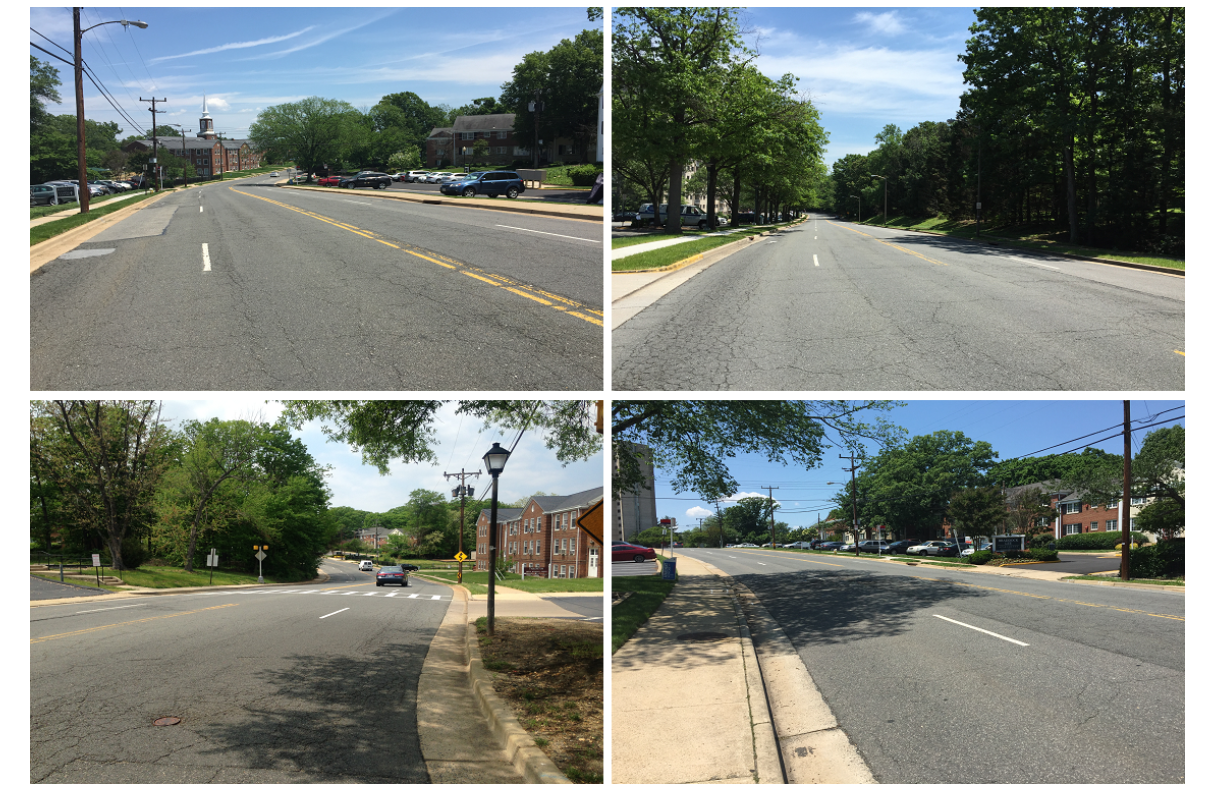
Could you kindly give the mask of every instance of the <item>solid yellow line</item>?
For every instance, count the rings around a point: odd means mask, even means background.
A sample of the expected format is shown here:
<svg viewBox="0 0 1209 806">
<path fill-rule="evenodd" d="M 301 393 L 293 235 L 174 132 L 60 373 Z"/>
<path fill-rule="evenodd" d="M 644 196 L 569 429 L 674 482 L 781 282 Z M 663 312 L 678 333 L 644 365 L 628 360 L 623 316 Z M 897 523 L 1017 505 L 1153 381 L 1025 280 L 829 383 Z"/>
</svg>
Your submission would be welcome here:
<svg viewBox="0 0 1209 806">
<path fill-rule="evenodd" d="M 551 306 L 551 302 L 542 299 L 519 289 L 510 287 L 505 287 L 506 290 L 544 305 Z"/>
<path fill-rule="evenodd" d="M 603 325 L 603 321 L 572 310 L 564 311 L 572 316 L 577 317 L 596 325 Z"/>
<path fill-rule="evenodd" d="M 833 225 L 866 237 L 870 237 L 882 244 L 892 247 L 913 255 L 928 262 L 938 265 L 947 265 L 945 263 L 931 259 L 909 249 L 892 244 L 868 234 L 828 221 Z"/>
<path fill-rule="evenodd" d="M 403 250 L 407 253 L 450 269 L 455 269 L 456 267 L 449 264 L 410 250 Z"/>
<path fill-rule="evenodd" d="M 1181 621 L 1185 621 L 1184 617 L 1179 617 L 1167 614 L 1155 614 L 1144 611 L 1120 608 L 1104 605 L 1100 605 L 1073 600 L 1064 599 L 1026 593 L 1019 591 L 955 582 L 948 580 L 914 576 L 913 578 L 927 581 L 944 582 L 954 585 L 992 591 L 1033 598 L 1092 607 L 1105 607 L 1122 612 L 1133 613 Z"/>
<path fill-rule="evenodd" d="M 235 606 L 239 603 L 231 603 L 222 605 L 177 613 L 106 625 L 36 638 L 31 638 L 30 643 L 35 644 L 60 638 L 76 636 L 117 627 L 143 623 L 155 620 L 163 619 Z"/>
<path fill-rule="evenodd" d="M 502 284 L 488 278 L 469 271 L 462 271 L 463 274 L 469 277 L 483 281 L 497 287 L 503 286 Z"/>
<path fill-rule="evenodd" d="M 1182 356 L 1186 356 L 1185 352 L 1177 350 L 1172 351 Z"/>
</svg>

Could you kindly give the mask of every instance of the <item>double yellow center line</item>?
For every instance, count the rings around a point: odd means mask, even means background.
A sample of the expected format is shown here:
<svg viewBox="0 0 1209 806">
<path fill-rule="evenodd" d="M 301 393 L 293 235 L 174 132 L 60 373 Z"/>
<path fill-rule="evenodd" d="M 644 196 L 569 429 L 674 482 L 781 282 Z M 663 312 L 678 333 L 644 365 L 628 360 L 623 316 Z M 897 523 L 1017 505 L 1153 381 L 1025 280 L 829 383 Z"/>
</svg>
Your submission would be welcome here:
<svg viewBox="0 0 1209 806">
<path fill-rule="evenodd" d="M 828 223 L 855 233 L 864 237 L 869 237 L 878 242 L 912 255 L 935 265 L 948 265 L 948 264 L 932 259 L 912 250 L 897 245 L 851 228 L 828 221 Z"/>
<path fill-rule="evenodd" d="M 383 239 L 373 232 L 299 207 L 232 188 L 228 188 L 234 192 L 290 210 L 375 241 L 391 248 L 398 249 L 413 256 L 478 280 L 598 326 L 603 326 L 603 311 L 594 309 L 570 299 L 502 275 L 488 272 L 465 264 L 455 259 L 419 248 L 409 244 L 400 245 Z"/>
</svg>

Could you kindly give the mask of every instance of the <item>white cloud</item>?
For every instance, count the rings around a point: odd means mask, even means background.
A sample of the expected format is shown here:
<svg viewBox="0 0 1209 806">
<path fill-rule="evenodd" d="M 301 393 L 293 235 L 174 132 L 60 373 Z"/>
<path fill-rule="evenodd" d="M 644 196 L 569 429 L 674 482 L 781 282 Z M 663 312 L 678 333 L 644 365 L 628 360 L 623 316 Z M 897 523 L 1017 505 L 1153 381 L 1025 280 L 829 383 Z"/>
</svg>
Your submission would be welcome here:
<svg viewBox="0 0 1209 806">
<path fill-rule="evenodd" d="M 898 35 L 906 32 L 907 28 L 899 16 L 897 11 L 891 11 L 878 14 L 867 12 L 858 12 L 854 18 L 857 22 L 870 28 L 872 33 L 886 35 Z"/>
<path fill-rule="evenodd" d="M 692 520 L 711 517 L 715 514 L 712 511 L 699 506 L 695 506 L 688 509 L 685 514 L 687 519 Z"/>
<path fill-rule="evenodd" d="M 721 499 L 722 503 L 734 503 L 740 500 L 753 497 L 765 498 L 769 497 L 765 494 L 760 492 L 739 492 L 731 496 Z"/>
<path fill-rule="evenodd" d="M 225 111 L 230 109 L 230 102 L 220 96 L 212 96 L 208 95 L 204 98 L 210 110 Z"/>
<path fill-rule="evenodd" d="M 309 26 L 298 31 L 279 36 L 244 42 L 234 42 L 171 56 L 156 57 L 150 60 L 152 64 L 163 61 L 198 55 L 210 54 L 230 50 L 251 48 L 283 41 L 297 37 L 315 28 L 315 26 Z"/>
</svg>

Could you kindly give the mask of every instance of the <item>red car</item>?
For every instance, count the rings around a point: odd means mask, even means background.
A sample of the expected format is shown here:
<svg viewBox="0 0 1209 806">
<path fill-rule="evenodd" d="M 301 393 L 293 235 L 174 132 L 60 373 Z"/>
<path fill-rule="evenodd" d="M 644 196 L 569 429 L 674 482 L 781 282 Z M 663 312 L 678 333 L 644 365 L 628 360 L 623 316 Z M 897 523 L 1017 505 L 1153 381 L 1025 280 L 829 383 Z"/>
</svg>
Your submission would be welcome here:
<svg viewBox="0 0 1209 806">
<path fill-rule="evenodd" d="M 619 562 L 628 561 L 639 562 L 643 562 L 648 559 L 654 560 L 656 555 L 653 549 L 634 544 L 622 543 L 614 543 L 612 546 L 612 562 Z"/>
<path fill-rule="evenodd" d="M 336 175 L 318 178 L 318 184 L 321 186 L 338 186 L 340 181 L 343 177 Z"/>
</svg>

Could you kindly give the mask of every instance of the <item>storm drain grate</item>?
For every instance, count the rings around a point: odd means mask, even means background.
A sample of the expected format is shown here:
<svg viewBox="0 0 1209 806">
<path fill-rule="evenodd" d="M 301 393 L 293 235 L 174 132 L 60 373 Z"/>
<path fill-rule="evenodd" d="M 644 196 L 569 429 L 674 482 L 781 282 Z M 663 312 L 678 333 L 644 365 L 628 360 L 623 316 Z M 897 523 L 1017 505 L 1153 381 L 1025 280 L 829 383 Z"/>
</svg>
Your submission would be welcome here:
<svg viewBox="0 0 1209 806">
<path fill-rule="evenodd" d="M 703 642 L 723 640 L 731 637 L 723 633 L 711 632 L 696 632 L 692 633 L 688 633 L 677 636 L 677 641 L 688 642 Z"/>
<path fill-rule="evenodd" d="M 169 716 L 156 719 L 153 723 L 154 726 L 166 726 L 175 725 L 181 722 L 181 718 Z"/>
</svg>

